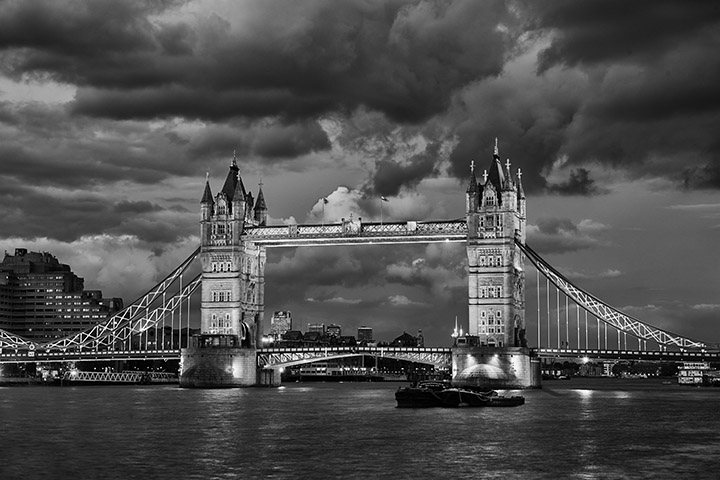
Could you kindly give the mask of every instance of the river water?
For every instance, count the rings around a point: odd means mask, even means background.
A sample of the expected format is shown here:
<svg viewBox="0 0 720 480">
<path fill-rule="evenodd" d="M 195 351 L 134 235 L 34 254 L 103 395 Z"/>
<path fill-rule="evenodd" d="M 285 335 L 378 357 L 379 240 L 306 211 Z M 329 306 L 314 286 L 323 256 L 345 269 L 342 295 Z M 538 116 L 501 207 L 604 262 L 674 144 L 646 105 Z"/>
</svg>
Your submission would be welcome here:
<svg viewBox="0 0 720 480">
<path fill-rule="evenodd" d="M 0 388 L 0 479 L 207 479 L 270 478 L 274 479 L 389 478 L 395 479 L 492 478 L 665 479 L 720 478 L 720 389 L 667 386 L 659 380 L 576 379 L 545 383 L 542 390 L 523 391 L 527 404 L 513 408 L 397 409 L 393 397 L 398 383 L 294 383 L 284 387 L 219 390 L 185 390 L 174 386 L 22 387 Z"/>
</svg>

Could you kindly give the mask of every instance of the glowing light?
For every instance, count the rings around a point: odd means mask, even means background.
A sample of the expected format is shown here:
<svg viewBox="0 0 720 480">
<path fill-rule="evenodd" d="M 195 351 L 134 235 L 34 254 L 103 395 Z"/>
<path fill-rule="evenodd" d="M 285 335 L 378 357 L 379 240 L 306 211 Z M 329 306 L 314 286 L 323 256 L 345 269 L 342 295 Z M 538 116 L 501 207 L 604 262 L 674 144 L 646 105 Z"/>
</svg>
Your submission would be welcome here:
<svg viewBox="0 0 720 480">
<path fill-rule="evenodd" d="M 589 362 L 589 358 L 586 356 L 582 358 L 583 365 L 584 364 L 585 364 Z"/>
</svg>

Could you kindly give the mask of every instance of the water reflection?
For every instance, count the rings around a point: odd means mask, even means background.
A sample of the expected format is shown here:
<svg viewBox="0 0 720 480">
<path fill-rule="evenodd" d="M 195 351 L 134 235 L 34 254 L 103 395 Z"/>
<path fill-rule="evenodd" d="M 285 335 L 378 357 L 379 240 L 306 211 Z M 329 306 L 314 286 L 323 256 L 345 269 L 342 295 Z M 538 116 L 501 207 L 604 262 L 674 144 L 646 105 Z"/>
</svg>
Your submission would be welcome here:
<svg viewBox="0 0 720 480">
<path fill-rule="evenodd" d="M 651 386 L 629 387 L 617 382 L 595 383 L 575 379 L 549 389 L 525 391 L 526 405 L 507 409 L 396 409 L 393 396 L 398 384 L 288 384 L 285 389 L 182 390 L 171 387 L 125 388 L 121 387 L 33 388 L 4 389 L 0 408 L 5 434 L 0 439 L 4 462 L 0 467 L 0 478 L 26 478 L 28 464 L 47 478 L 158 478 L 162 479 L 267 478 L 395 478 L 645 478 L 673 476 L 680 478 L 714 478 L 715 453 L 720 450 L 720 419 L 716 418 L 717 392 L 710 390 L 669 390 Z"/>
</svg>

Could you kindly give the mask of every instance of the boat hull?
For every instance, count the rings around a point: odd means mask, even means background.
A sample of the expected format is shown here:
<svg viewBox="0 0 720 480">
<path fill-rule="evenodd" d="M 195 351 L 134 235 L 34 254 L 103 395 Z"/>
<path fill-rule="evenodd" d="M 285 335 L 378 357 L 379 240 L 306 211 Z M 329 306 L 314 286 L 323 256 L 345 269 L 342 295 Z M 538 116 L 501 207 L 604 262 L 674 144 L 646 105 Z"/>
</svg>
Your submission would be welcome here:
<svg viewBox="0 0 720 480">
<path fill-rule="evenodd" d="M 512 407 L 524 404 L 524 396 L 499 396 L 494 392 L 478 392 L 456 388 L 448 388 L 437 390 L 419 387 L 405 387 L 398 390 L 395 395 L 398 408 L 427 408 L 440 407 L 447 408 L 470 407 Z"/>
</svg>

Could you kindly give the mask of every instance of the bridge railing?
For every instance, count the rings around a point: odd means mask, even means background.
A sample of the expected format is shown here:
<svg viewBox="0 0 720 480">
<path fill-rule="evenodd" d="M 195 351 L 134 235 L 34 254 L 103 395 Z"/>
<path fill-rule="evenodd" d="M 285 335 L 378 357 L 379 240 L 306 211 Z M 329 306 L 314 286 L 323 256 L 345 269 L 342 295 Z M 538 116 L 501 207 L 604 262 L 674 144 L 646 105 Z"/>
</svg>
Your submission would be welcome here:
<svg viewBox="0 0 720 480">
<path fill-rule="evenodd" d="M 372 240 L 399 241 L 464 241 L 467 237 L 467 225 L 465 220 L 441 221 L 375 223 L 377 222 L 364 223 L 360 221 L 346 220 L 338 224 L 316 225 L 290 225 L 255 227 L 248 228 L 244 231 L 243 239 L 262 245 L 288 245 L 309 243 L 361 243 L 365 239 L 369 244 Z"/>
</svg>

